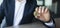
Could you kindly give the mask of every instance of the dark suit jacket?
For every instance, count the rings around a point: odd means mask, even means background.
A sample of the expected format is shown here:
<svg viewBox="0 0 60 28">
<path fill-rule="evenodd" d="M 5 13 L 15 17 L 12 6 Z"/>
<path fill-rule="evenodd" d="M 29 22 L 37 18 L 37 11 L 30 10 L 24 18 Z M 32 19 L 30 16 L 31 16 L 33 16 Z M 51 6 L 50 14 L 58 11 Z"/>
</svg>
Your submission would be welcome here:
<svg viewBox="0 0 60 28">
<path fill-rule="evenodd" d="M 6 19 L 7 26 L 12 26 L 13 24 L 14 17 L 15 5 L 15 0 L 4 0 L 0 7 L 0 23 L 1 23 L 5 15 Z M 36 4 L 36 0 L 27 0 L 27 3 L 25 5 L 23 17 L 20 23 L 21 24 L 31 23 L 33 19 L 34 18 L 33 13 L 37 5 Z M 48 27 L 52 27 L 54 26 L 50 26 Z"/>
<path fill-rule="evenodd" d="M 1 6 L 0 7 L 0 23 L 1 23 L 5 15 L 6 19 L 6 22 L 8 26 L 14 25 L 13 24 L 14 16 L 15 4 L 15 0 L 4 0 Z M 34 12 L 36 5 L 36 0 L 27 0 L 27 3 L 25 4 L 25 8 L 24 12 L 23 17 L 20 24 L 24 24 L 32 22 L 33 16 L 34 18 L 33 13 Z"/>
</svg>

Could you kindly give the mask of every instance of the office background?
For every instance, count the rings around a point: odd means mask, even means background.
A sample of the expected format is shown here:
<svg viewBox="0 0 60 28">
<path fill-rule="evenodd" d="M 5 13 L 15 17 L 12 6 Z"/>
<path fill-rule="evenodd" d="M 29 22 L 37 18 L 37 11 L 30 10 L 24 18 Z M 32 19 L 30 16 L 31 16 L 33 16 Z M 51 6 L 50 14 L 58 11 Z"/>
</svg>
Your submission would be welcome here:
<svg viewBox="0 0 60 28">
<path fill-rule="evenodd" d="M 4 0 L 0 0 L 0 6 L 1 4 L 3 1 Z"/>
</svg>

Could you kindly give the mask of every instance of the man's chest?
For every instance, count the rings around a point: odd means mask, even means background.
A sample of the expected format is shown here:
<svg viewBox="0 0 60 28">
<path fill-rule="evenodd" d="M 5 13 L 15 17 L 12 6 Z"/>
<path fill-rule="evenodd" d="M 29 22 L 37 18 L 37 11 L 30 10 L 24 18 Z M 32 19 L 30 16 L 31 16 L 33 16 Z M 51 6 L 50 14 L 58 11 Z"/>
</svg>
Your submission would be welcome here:
<svg viewBox="0 0 60 28">
<path fill-rule="evenodd" d="M 5 7 L 4 13 L 5 13 L 7 25 L 12 25 L 13 23 L 15 11 L 16 6 L 15 8 L 15 1 L 11 1 L 11 2 L 8 1 Z M 22 20 L 23 22 L 21 23 L 28 22 L 33 18 L 33 13 L 35 9 L 36 5 L 34 4 L 28 3 L 28 1 L 25 5 L 23 13 L 23 17 Z"/>
</svg>

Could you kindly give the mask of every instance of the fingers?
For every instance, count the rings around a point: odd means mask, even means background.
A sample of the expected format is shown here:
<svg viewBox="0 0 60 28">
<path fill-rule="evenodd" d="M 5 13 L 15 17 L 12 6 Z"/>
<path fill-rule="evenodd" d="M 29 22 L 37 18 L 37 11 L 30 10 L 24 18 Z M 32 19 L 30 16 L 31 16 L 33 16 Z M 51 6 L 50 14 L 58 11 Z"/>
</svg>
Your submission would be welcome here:
<svg viewBox="0 0 60 28">
<path fill-rule="evenodd" d="M 45 7 L 43 5 L 42 9 L 42 13 L 44 13 Z"/>
<path fill-rule="evenodd" d="M 40 6 L 38 10 L 38 13 L 41 13 L 42 9 L 41 11 L 42 7 Z"/>
<path fill-rule="evenodd" d="M 39 6 L 41 7 L 37 7 L 35 10 L 34 14 L 35 18 L 39 19 L 45 21 L 43 20 L 49 19 L 50 16 L 48 8 L 47 8 L 44 6 Z M 48 13 L 47 14 L 47 12 L 48 12 Z"/>
<path fill-rule="evenodd" d="M 45 11 L 46 14 L 48 12 L 48 8 L 46 8 Z"/>
<path fill-rule="evenodd" d="M 44 13 L 48 12 L 48 8 L 44 7 L 46 6 L 41 6 L 39 7 L 38 7 L 34 10 L 38 13 Z"/>
<path fill-rule="evenodd" d="M 34 10 L 37 12 L 38 11 L 38 7 Z"/>
<path fill-rule="evenodd" d="M 40 15 L 45 13 L 48 12 L 48 8 L 47 8 L 44 6 L 39 6 L 41 7 L 37 7 L 35 10 L 35 11 L 37 14 L 37 16 L 41 16 Z"/>
</svg>

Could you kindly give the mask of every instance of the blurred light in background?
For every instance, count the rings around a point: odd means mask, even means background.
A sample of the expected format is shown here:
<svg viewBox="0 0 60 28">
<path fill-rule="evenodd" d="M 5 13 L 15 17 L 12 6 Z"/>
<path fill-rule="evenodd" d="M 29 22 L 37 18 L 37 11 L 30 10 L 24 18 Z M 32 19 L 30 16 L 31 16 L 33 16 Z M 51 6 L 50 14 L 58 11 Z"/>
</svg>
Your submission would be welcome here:
<svg viewBox="0 0 60 28">
<path fill-rule="evenodd" d="M 1 4 L 3 1 L 4 0 L 0 0 L 0 6 Z"/>
<path fill-rule="evenodd" d="M 52 0 L 45 0 L 45 6 L 51 6 L 52 4 Z"/>
</svg>

